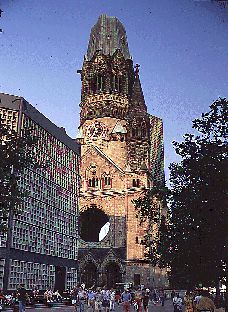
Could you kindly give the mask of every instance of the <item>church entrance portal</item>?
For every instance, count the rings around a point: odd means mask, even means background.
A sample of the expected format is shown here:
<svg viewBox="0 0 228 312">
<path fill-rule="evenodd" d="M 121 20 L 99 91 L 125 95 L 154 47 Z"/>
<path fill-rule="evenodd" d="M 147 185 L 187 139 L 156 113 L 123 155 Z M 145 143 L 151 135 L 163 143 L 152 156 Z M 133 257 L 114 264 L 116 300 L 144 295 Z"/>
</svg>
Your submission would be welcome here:
<svg viewBox="0 0 228 312">
<path fill-rule="evenodd" d="M 93 286 L 93 285 L 97 286 L 97 268 L 94 263 L 90 262 L 86 264 L 82 272 L 81 273 L 81 283 L 85 283 L 87 289 L 88 288 L 89 288 Z"/>
<path fill-rule="evenodd" d="M 111 262 L 113 263 L 109 263 L 106 267 L 106 278 L 108 290 L 109 289 L 113 287 L 114 289 L 117 282 L 118 283 L 122 281 L 122 279 L 119 265 L 117 263 Z"/>
</svg>

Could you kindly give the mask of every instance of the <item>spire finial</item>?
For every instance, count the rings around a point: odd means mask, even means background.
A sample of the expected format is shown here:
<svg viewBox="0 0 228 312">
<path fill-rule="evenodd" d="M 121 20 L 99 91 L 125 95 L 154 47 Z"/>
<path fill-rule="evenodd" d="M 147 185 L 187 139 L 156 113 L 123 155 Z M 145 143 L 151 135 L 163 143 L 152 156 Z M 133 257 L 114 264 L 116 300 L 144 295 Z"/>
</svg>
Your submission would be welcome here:
<svg viewBox="0 0 228 312">
<path fill-rule="evenodd" d="M 138 76 L 139 72 L 139 68 L 140 66 L 141 65 L 137 64 L 134 66 L 135 70 L 135 75 Z"/>
</svg>

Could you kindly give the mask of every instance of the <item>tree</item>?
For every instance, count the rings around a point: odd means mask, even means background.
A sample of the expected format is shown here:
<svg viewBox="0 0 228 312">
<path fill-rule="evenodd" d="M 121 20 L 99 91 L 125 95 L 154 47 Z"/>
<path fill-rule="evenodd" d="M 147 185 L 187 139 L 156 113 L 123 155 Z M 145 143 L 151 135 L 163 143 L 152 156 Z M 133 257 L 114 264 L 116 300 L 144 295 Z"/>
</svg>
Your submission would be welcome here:
<svg viewBox="0 0 228 312">
<path fill-rule="evenodd" d="M 147 225 L 144 236 L 144 238 L 141 242 L 145 247 L 145 257 L 151 260 L 154 265 L 157 265 L 159 261 L 161 267 L 166 267 L 166 262 L 162 266 L 162 261 L 159 253 L 164 253 L 162 251 L 158 252 L 158 250 L 168 247 L 164 244 L 165 240 L 162 233 L 165 233 L 166 225 L 166 200 L 169 192 L 167 187 L 162 183 L 158 183 L 155 185 L 153 185 L 150 189 L 146 190 L 142 196 L 135 200 L 133 200 L 134 205 L 137 212 L 136 217 L 140 220 L 140 224 L 146 223 Z M 159 245 L 159 240 L 163 240 L 163 244 Z M 159 231 L 162 227 L 163 231 Z"/>
<path fill-rule="evenodd" d="M 0 166 L 0 233 L 5 233 L 8 229 L 9 213 L 16 214 L 20 213 L 23 201 L 28 194 L 20 185 L 19 182 L 23 175 L 24 171 L 29 168 L 36 168 L 38 164 L 35 159 L 35 152 L 34 147 L 37 140 L 33 135 L 32 129 L 23 129 L 19 133 L 11 128 L 3 124 L 0 118 L 0 155 L 1 159 Z"/>
<path fill-rule="evenodd" d="M 182 157 L 181 163 L 173 163 L 170 167 L 171 175 L 170 179 L 171 189 L 168 198 L 169 202 L 170 218 L 159 225 L 159 234 L 155 242 L 147 240 L 146 245 L 149 249 L 154 243 L 156 247 L 150 257 L 159 266 L 166 266 L 171 268 L 170 282 L 176 287 L 191 287 L 201 284 L 208 286 L 216 286 L 219 280 L 225 282 L 227 271 L 228 220 L 227 197 L 227 139 L 228 103 L 226 99 L 219 98 L 218 100 L 211 104 L 209 113 L 202 114 L 201 119 L 197 119 L 193 121 L 193 128 L 200 134 L 185 134 L 184 141 L 180 143 L 174 142 L 176 153 Z"/>
</svg>

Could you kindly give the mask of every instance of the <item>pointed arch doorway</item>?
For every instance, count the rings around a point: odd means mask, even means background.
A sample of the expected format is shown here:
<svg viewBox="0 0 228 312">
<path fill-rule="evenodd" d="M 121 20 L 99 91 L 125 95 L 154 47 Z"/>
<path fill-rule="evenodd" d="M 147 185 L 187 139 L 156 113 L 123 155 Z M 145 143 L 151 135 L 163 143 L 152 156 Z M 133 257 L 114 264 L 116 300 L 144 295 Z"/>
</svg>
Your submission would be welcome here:
<svg viewBox="0 0 228 312">
<path fill-rule="evenodd" d="M 106 267 L 106 284 L 109 290 L 111 287 L 115 288 L 116 284 L 122 282 L 122 276 L 119 265 L 117 263 L 113 262 L 109 263 L 108 263 Z"/>
<path fill-rule="evenodd" d="M 97 269 L 96 265 L 92 262 L 88 262 L 84 267 L 81 273 L 81 279 L 80 277 L 81 283 L 85 283 L 87 289 L 95 285 L 96 287 L 97 285 Z"/>
</svg>

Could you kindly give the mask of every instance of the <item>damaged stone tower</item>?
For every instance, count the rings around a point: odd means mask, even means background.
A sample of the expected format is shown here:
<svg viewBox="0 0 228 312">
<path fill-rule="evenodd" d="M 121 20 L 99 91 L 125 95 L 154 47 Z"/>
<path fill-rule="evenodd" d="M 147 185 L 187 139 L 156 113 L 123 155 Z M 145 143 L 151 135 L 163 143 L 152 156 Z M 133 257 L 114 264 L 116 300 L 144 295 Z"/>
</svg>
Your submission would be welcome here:
<svg viewBox="0 0 228 312">
<path fill-rule="evenodd" d="M 140 226 L 135 214 L 135 210 L 132 200 L 138 198 L 149 186 L 148 173 L 152 174 L 154 181 L 164 180 L 163 159 L 163 131 L 161 119 L 148 114 L 141 86 L 139 75 L 139 64 L 134 66 L 129 51 L 125 29 L 117 18 L 101 15 L 91 31 L 88 49 L 84 59 L 82 70 L 77 71 L 81 74 L 82 81 L 80 123 L 77 140 L 81 145 L 81 186 L 79 232 L 80 237 L 79 260 L 79 273 L 80 281 L 85 283 L 87 287 L 94 285 L 105 285 L 112 287 L 121 282 L 131 282 L 136 285 L 159 286 L 162 282 L 162 275 L 160 271 L 150 266 L 144 259 L 144 252 L 143 247 L 140 243 L 145 230 Z"/>
</svg>

